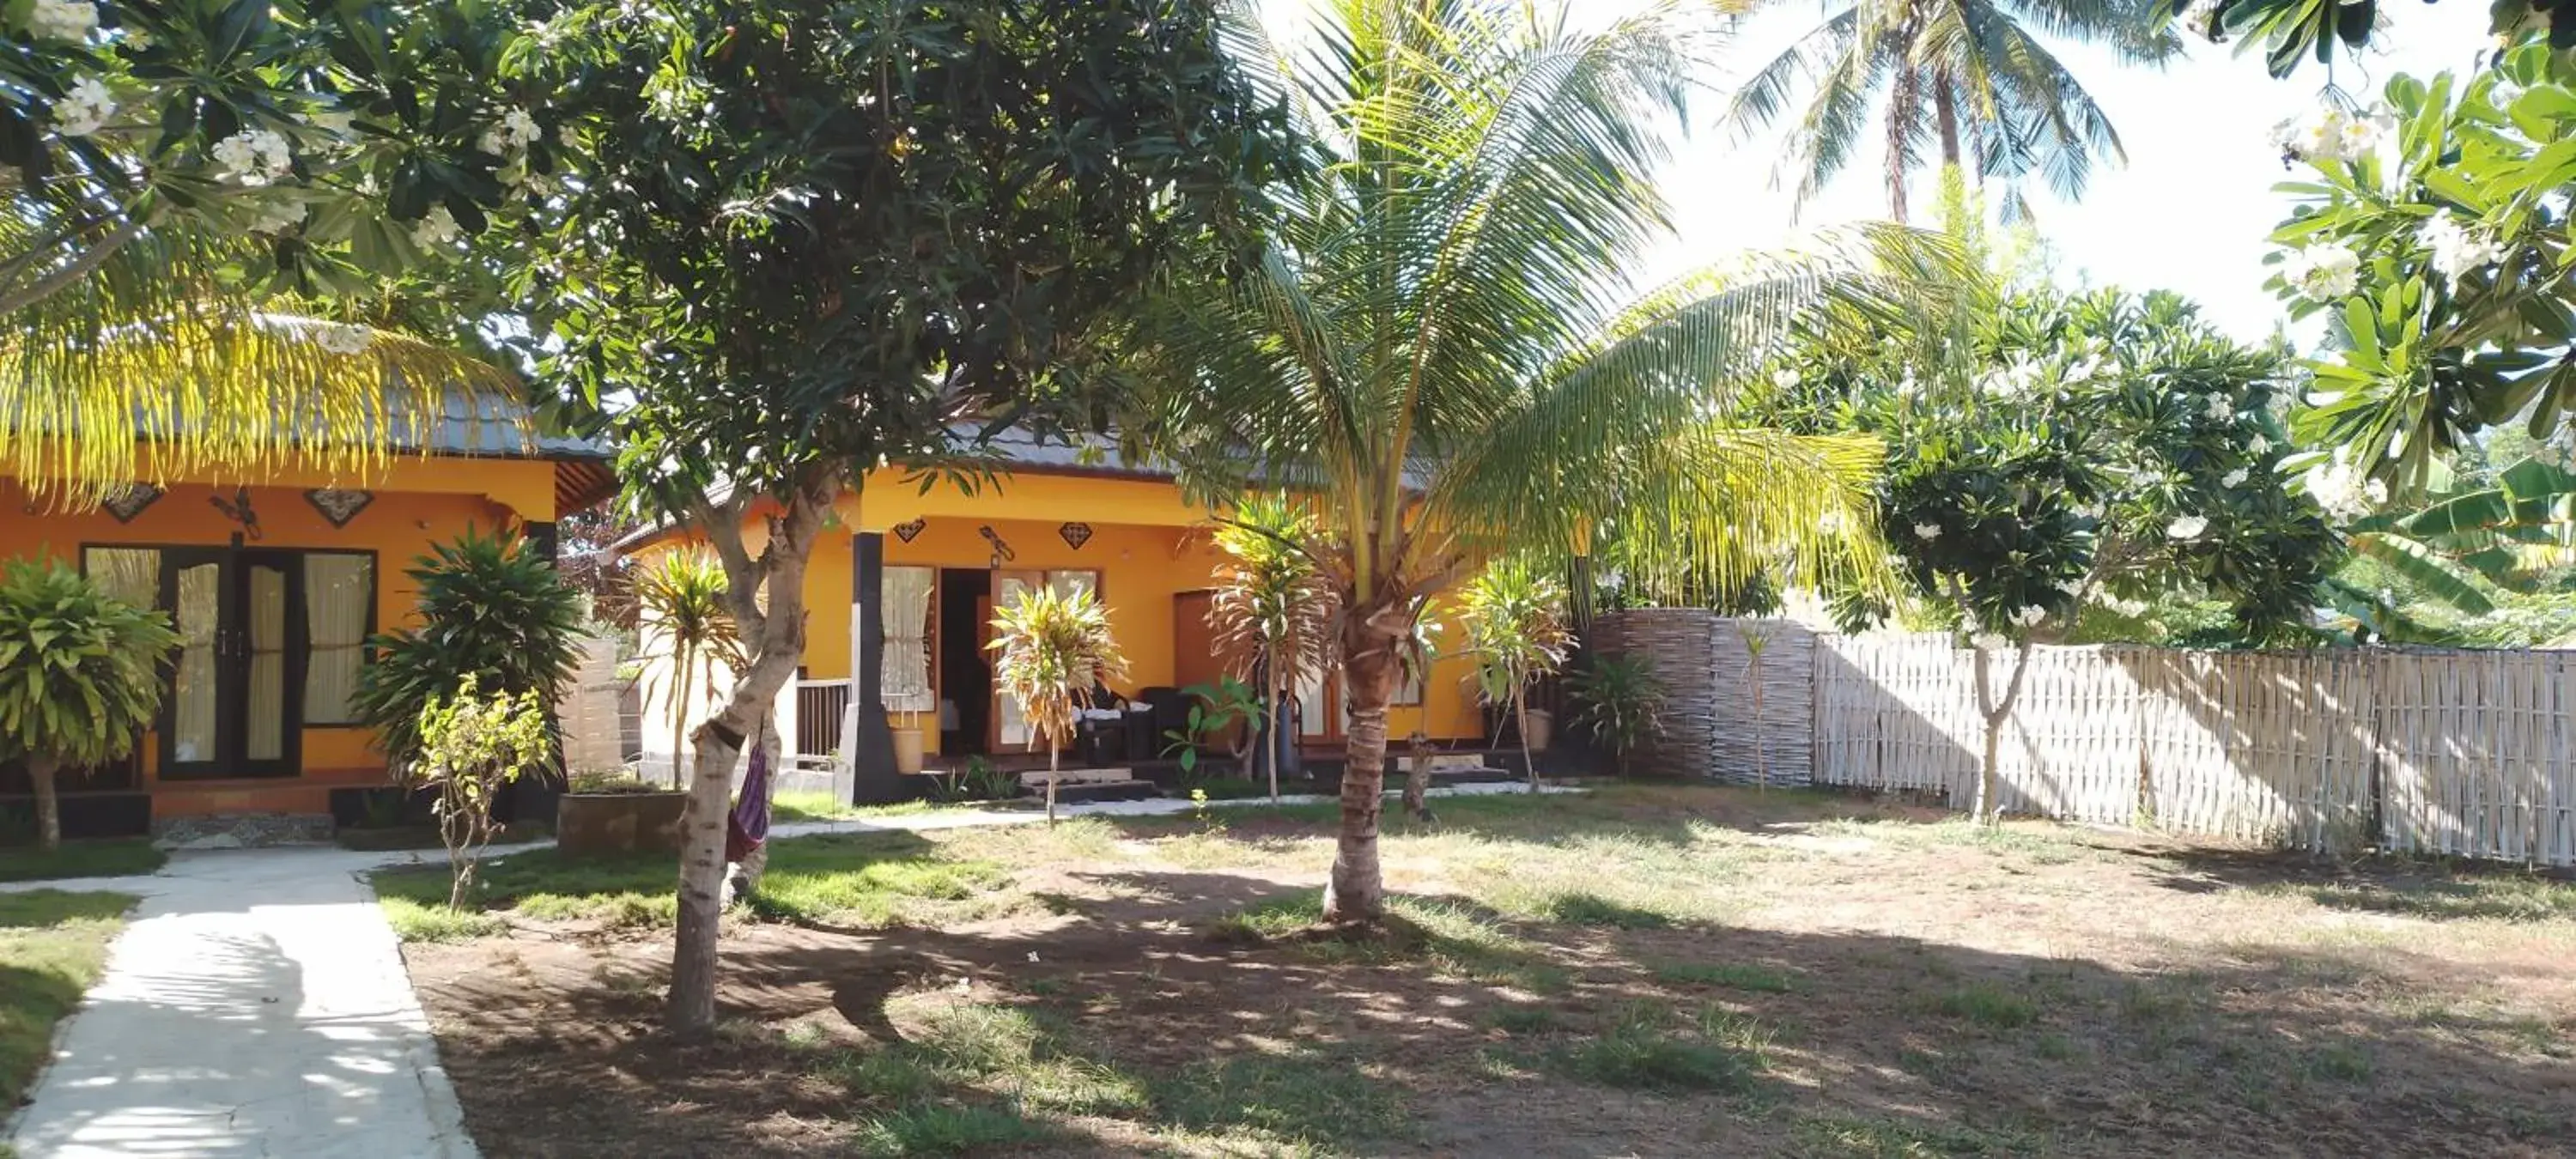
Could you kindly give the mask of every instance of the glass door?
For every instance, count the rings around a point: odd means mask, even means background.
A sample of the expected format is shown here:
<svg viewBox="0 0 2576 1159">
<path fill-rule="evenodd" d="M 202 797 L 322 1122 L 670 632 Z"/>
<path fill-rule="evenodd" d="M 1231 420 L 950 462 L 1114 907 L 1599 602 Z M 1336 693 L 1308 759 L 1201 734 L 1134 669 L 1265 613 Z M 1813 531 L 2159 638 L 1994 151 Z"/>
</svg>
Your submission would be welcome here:
<svg viewBox="0 0 2576 1159">
<path fill-rule="evenodd" d="M 162 724 L 162 774 L 168 778 L 286 776 L 296 773 L 300 731 L 302 638 L 301 575 L 288 554 L 227 549 L 177 549 L 163 552 L 162 596 L 181 641 Z"/>
<path fill-rule="evenodd" d="M 994 691 L 995 746 L 997 750 L 1020 751 L 1030 747 L 1032 732 L 1018 702 L 1004 691 L 996 679 Z M 1045 583 L 1044 573 L 1031 571 L 1000 571 L 995 573 L 991 594 L 991 605 L 995 612 L 1015 605 L 1022 597 Z M 989 660 L 998 660 L 998 654 L 988 650 L 986 654 Z"/>
</svg>

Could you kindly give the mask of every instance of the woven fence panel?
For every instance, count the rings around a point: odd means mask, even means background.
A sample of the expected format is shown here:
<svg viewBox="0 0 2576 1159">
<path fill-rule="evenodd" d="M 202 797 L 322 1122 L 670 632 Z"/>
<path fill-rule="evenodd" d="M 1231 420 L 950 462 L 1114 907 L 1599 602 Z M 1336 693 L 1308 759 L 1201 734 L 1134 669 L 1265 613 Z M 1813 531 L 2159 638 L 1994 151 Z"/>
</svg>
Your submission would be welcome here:
<svg viewBox="0 0 2576 1159">
<path fill-rule="evenodd" d="M 1598 650 L 1646 658 L 1665 687 L 1667 703 L 1662 734 L 1641 750 L 1640 759 L 1661 772 L 1749 784 L 1802 785 L 1810 783 L 1816 722 L 1814 632 L 1786 620 L 1724 618 L 1702 609 L 1630 609 L 1601 616 L 1592 633 Z"/>
<path fill-rule="evenodd" d="M 590 637 L 581 642 L 575 674 L 560 687 L 556 709 L 562 732 L 563 755 L 566 768 L 572 771 L 615 769 L 622 763 L 624 752 L 620 706 L 621 685 L 617 678 L 617 644 L 612 638 Z"/>
<path fill-rule="evenodd" d="M 1937 792 L 1961 807 L 1972 799 L 1982 750 L 1982 728 L 1974 706 L 1973 673 L 1944 635 L 1892 636 L 1821 636 L 1813 653 L 1819 709 L 1815 776 L 1818 783 L 1876 790 Z"/>
<path fill-rule="evenodd" d="M 2384 655 L 2374 678 L 2384 834 L 2389 847 L 2402 851 L 2504 859 L 2562 866 L 2576 863 L 2576 758 L 2567 717 L 2576 710 L 2576 664 L 2566 652 L 2429 652 Z"/>
<path fill-rule="evenodd" d="M 2133 653 L 2150 676 L 2157 694 L 2150 707 L 2144 764 L 2151 818 L 2168 831 L 2317 849 L 2351 849 L 2368 833 L 2373 756 L 2371 667 L 2379 654 L 2350 652 L 2270 653 L 2211 653 L 2140 649 Z"/>
</svg>

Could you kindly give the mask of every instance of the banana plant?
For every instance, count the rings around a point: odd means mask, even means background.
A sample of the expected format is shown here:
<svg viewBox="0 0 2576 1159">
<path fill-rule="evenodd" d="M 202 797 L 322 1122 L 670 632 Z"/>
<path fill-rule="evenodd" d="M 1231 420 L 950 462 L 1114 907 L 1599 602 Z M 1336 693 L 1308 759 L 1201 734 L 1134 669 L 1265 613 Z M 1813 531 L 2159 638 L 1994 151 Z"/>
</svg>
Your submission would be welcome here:
<svg viewBox="0 0 2576 1159">
<path fill-rule="evenodd" d="M 2380 562 L 2419 586 L 2428 595 L 2464 613 L 2483 616 L 2496 608 L 2486 589 L 2528 590 L 2544 573 L 2576 562 L 2576 472 L 2533 457 L 2509 465 L 2492 484 L 2455 488 L 2432 495 L 2420 508 L 2366 516 L 2345 528 L 2355 551 Z"/>
</svg>

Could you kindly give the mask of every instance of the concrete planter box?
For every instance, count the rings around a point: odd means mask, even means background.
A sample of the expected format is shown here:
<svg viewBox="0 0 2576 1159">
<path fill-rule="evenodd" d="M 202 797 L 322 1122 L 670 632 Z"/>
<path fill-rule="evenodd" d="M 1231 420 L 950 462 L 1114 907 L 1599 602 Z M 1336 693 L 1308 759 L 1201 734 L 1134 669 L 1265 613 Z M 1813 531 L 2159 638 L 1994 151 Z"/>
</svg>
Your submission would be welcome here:
<svg viewBox="0 0 2576 1159">
<path fill-rule="evenodd" d="M 681 822 L 687 795 L 679 792 L 595 794 L 565 793 L 557 799 L 556 841 L 560 852 L 572 856 L 595 856 L 650 852 L 678 853 L 681 846 Z"/>
</svg>

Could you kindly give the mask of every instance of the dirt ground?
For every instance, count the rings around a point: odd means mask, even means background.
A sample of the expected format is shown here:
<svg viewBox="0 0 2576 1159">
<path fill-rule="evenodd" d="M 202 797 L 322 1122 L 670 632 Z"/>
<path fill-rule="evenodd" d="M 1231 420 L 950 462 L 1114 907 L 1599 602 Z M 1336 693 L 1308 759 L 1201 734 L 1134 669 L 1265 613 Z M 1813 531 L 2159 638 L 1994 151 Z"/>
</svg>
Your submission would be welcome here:
<svg viewBox="0 0 2576 1159">
<path fill-rule="evenodd" d="M 1587 798 L 1449 805 L 1438 828 L 1386 839 L 1389 880 L 1421 927 L 1404 945 L 1355 948 L 1303 939 L 1293 930 L 1330 860 L 1329 823 L 1312 814 L 1078 824 L 1057 835 L 929 834 L 888 839 L 887 858 L 983 858 L 1009 867 L 997 916 L 926 929 L 728 921 L 720 1039 L 677 1047 L 656 1032 L 668 931 L 515 918 L 508 935 L 405 948 L 474 1136 L 487 1155 L 1147 1154 L 1680 1155 L 2576 1155 L 2576 884 L 2411 862 L 2333 863 L 2036 823 L 1984 832 L 1929 811 L 1802 793 L 1620 786 Z"/>
</svg>

